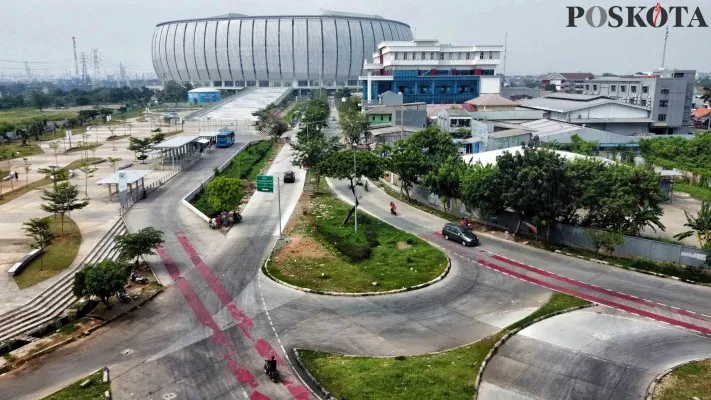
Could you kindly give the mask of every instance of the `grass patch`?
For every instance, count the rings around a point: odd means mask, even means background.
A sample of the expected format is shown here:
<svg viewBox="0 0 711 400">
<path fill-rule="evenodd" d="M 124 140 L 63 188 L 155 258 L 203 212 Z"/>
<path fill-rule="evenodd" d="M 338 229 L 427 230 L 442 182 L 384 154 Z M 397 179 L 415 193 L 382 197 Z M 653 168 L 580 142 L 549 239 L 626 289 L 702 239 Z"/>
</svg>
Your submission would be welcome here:
<svg viewBox="0 0 711 400">
<path fill-rule="evenodd" d="M 55 235 L 52 245 L 46 248 L 42 268 L 40 268 L 40 257 L 37 258 L 18 275 L 14 277 L 15 282 L 21 289 L 29 287 L 41 282 L 58 274 L 65 270 L 69 267 L 76 257 L 82 240 L 80 231 L 75 223 L 70 218 L 65 218 L 64 229 L 64 235 L 61 234 L 61 226 L 59 218 L 51 218 L 50 229 Z"/>
<path fill-rule="evenodd" d="M 231 178 L 236 178 L 244 180 L 253 181 L 266 164 L 276 153 L 276 146 L 270 141 L 261 141 L 250 145 L 234 158 L 229 165 L 219 176 L 225 176 Z M 218 214 L 221 210 L 216 210 L 208 203 L 203 190 L 201 190 L 190 203 L 208 217 L 213 217 Z"/>
<path fill-rule="evenodd" d="M 91 143 L 84 146 L 80 146 L 72 147 L 65 151 L 65 153 L 73 153 L 81 151 L 91 151 L 91 150 L 99 147 L 103 145 L 100 143 Z"/>
<path fill-rule="evenodd" d="M 347 225 L 343 225 L 343 219 L 351 207 L 334 196 L 323 181 L 319 193 L 309 194 L 314 185 L 308 184 L 303 196 L 310 196 L 309 205 L 291 235 L 310 237 L 315 243 L 316 250 L 311 253 L 299 252 L 297 256 L 288 245 L 273 256 L 268 270 L 279 279 L 294 285 L 318 290 L 342 292 L 367 292 L 392 290 L 417 285 L 434 279 L 444 271 L 448 262 L 446 257 L 442 252 L 415 236 L 395 228 L 364 213 L 358 212 L 358 233 L 354 232 L 353 218 Z"/>
<path fill-rule="evenodd" d="M 56 121 L 68 119 L 76 117 L 78 113 L 73 111 L 40 111 L 36 109 L 24 108 L 15 108 L 17 109 L 1 110 L 0 113 L 0 122 L 6 122 L 14 124 L 25 124 L 33 120 L 40 120 L 45 119 L 48 121 Z"/>
<path fill-rule="evenodd" d="M 439 354 L 408 357 L 384 358 L 350 357 L 306 350 L 299 351 L 306 367 L 322 385 L 326 387 L 336 398 L 361 399 L 426 399 L 471 400 L 476 393 L 475 382 L 478 371 L 484 359 L 496 343 L 504 334 L 504 330 L 472 344 Z M 536 318 L 550 315 L 576 305 L 589 304 L 584 301 L 565 294 L 554 293 L 546 304 L 531 315 L 510 326 L 506 330 L 522 326 Z"/>
<path fill-rule="evenodd" d="M 692 197 L 698 200 L 704 201 L 711 202 L 711 188 L 700 186 L 683 183 L 674 183 L 673 188 L 676 191 L 683 192 L 688 194 Z"/>
<path fill-rule="evenodd" d="M 111 136 L 106 139 L 108 141 L 115 141 L 130 137 L 130 135 L 113 135 L 115 136 Z"/>
<path fill-rule="evenodd" d="M 53 183 L 50 179 L 45 177 L 29 184 L 3 194 L 2 198 L 0 198 L 0 205 L 9 202 L 31 191 Z M 85 161 L 91 162 L 98 160 L 98 157 L 91 157 L 81 160 L 77 160 L 62 168 L 64 170 L 75 170 L 81 167 Z M 8 181 L 3 183 L 9 185 Z"/>
<path fill-rule="evenodd" d="M 624 268 L 633 268 L 639 270 L 667 275 L 690 281 L 705 283 L 711 283 L 711 275 L 708 269 L 672 263 L 660 263 L 649 260 L 634 257 L 630 258 L 626 258 L 610 256 L 583 249 L 559 245 L 555 245 L 551 244 L 545 245 L 541 243 L 529 242 L 529 245 L 542 248 L 550 251 L 559 250 L 585 257 L 599 259 Z"/>
<path fill-rule="evenodd" d="M 42 154 L 43 152 L 39 145 L 36 143 L 30 143 L 29 141 L 27 146 L 21 144 L 21 140 L 17 140 L 16 143 L 9 143 L 0 145 L 0 153 L 3 159 L 9 155 L 11 155 L 8 159 L 13 159 L 31 156 L 31 155 Z"/>
<path fill-rule="evenodd" d="M 105 391 L 110 390 L 111 383 L 103 383 L 103 372 L 101 369 L 87 377 L 79 380 L 63 389 L 51 395 L 44 398 L 43 400 L 90 400 L 103 399 Z M 90 382 L 85 388 L 80 386 L 81 383 L 87 380 L 88 378 Z"/>
<path fill-rule="evenodd" d="M 695 398 L 703 399 L 707 399 L 711 398 L 711 359 L 707 359 L 686 364 L 679 367 L 664 377 L 656 387 L 653 396 L 653 400 L 666 400 L 689 399 Z"/>
</svg>

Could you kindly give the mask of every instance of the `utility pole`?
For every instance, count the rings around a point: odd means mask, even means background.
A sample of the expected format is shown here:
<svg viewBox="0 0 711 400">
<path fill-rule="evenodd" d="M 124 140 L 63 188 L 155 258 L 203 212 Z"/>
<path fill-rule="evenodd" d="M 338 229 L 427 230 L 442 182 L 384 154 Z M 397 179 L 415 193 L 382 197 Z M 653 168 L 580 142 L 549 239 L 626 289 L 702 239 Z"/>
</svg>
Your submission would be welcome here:
<svg viewBox="0 0 711 400">
<path fill-rule="evenodd" d="M 502 73 L 505 80 L 506 73 L 507 53 L 507 32 L 505 33 L 504 50 L 503 69 Z"/>
<path fill-rule="evenodd" d="M 355 231 L 357 234 L 358 228 L 357 212 L 358 210 L 358 201 L 356 189 L 356 184 L 354 183 L 353 191 L 354 195 L 354 211 Z M 355 179 L 357 179 L 356 158 L 356 149 L 354 144 L 353 146 L 353 155 L 354 175 Z"/>
<path fill-rule="evenodd" d="M 93 63 L 94 75 L 93 86 L 96 87 L 98 86 L 99 70 L 99 65 L 98 50 L 99 49 L 96 48 L 92 49 L 93 57 Z"/>
<path fill-rule="evenodd" d="M 662 59 L 662 63 L 661 68 L 664 69 L 665 67 L 665 62 L 666 54 L 667 44 L 669 33 L 669 29 L 667 26 L 665 33 L 664 39 L 664 43 Z"/>
<path fill-rule="evenodd" d="M 87 58 L 85 53 L 81 52 L 82 71 L 81 75 L 82 83 L 86 83 L 87 75 Z"/>
<path fill-rule="evenodd" d="M 75 76 L 79 77 L 79 65 L 77 55 L 77 50 L 75 37 L 72 37 L 73 44 L 73 48 L 75 64 Z"/>
<path fill-rule="evenodd" d="M 31 70 L 29 66 L 28 62 L 25 62 L 25 67 L 27 78 L 30 79 L 32 78 L 32 75 Z"/>
</svg>

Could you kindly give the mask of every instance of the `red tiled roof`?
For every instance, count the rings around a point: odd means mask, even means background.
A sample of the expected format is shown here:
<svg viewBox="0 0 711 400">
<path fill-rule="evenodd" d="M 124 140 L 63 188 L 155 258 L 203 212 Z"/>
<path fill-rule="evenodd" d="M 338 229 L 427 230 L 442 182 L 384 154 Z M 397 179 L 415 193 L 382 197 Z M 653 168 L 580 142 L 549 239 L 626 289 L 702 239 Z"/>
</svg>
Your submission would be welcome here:
<svg viewBox="0 0 711 400">
<path fill-rule="evenodd" d="M 698 119 L 703 118 L 710 115 L 711 113 L 711 108 L 698 108 L 692 112 L 692 116 Z"/>
</svg>

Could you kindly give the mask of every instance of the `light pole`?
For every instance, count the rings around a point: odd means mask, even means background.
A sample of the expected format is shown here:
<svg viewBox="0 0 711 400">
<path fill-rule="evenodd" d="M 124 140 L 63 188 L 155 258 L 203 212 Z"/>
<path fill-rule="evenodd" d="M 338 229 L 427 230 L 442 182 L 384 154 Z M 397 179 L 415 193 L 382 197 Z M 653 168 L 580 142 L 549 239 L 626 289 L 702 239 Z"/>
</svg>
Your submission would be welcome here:
<svg viewBox="0 0 711 400">
<path fill-rule="evenodd" d="M 356 184 L 354 183 L 353 182 L 354 204 L 355 213 L 354 211 L 355 232 L 357 233 L 358 229 L 357 210 L 358 212 L 358 201 L 356 189 Z M 356 156 L 356 149 L 354 144 L 353 147 L 353 157 L 354 175 L 354 179 L 358 178 L 357 177 Z"/>
</svg>

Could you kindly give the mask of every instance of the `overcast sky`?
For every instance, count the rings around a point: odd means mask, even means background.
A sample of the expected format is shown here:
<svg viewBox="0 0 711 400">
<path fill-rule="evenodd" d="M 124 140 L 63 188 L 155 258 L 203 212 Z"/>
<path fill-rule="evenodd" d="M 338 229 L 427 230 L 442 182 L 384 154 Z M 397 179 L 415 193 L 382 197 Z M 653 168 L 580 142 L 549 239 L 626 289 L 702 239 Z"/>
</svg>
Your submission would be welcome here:
<svg viewBox="0 0 711 400">
<path fill-rule="evenodd" d="M 92 0 L 1 0 L 0 9 L 0 73 L 18 73 L 24 71 L 24 64 L 7 62 L 7 60 L 44 62 L 48 64 L 30 64 L 37 71 L 67 72 L 74 69 L 71 37 L 75 35 L 79 52 L 90 53 L 92 48 L 99 48 L 107 73 L 117 72 L 119 62 L 123 62 L 130 74 L 153 73 L 150 46 L 155 25 L 160 22 L 233 13 L 252 15 L 301 14 L 320 14 L 322 9 L 378 15 L 410 24 L 416 38 L 439 39 L 441 43 L 463 44 L 504 44 L 504 33 L 508 32 L 507 74 L 537 74 L 551 71 L 566 72 L 589 71 L 596 73 L 609 72 L 624 73 L 653 70 L 661 65 L 664 32 L 663 28 L 590 28 L 581 18 L 579 28 L 567 28 L 567 6 L 649 6 L 656 4 L 648 0 L 587 1 L 573 0 L 498 0 L 494 1 L 370 0 L 345 1 L 323 0 Z M 711 71 L 711 28 L 675 28 L 671 27 L 666 64 L 671 67 Z M 707 23 L 711 25 L 711 0 L 698 1 L 663 1 L 662 6 L 684 5 L 692 9 L 700 5 Z"/>
</svg>

